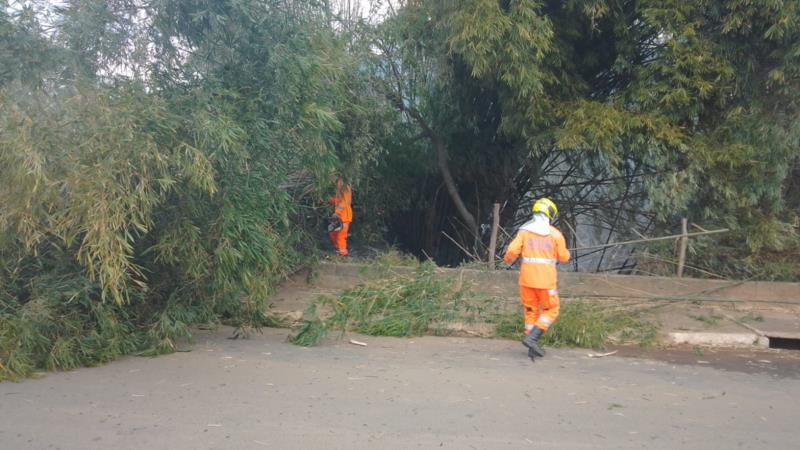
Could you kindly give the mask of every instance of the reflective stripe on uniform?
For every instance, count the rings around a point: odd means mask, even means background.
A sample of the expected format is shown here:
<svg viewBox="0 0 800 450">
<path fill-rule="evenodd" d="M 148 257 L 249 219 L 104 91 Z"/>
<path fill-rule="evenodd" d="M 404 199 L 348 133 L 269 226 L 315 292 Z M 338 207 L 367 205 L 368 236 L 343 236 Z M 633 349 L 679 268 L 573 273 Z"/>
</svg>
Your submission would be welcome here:
<svg viewBox="0 0 800 450">
<path fill-rule="evenodd" d="M 547 317 L 543 316 L 540 316 L 538 321 L 548 326 L 552 324 L 552 320 Z"/>
<path fill-rule="evenodd" d="M 557 289 L 552 289 L 548 291 L 548 293 L 551 297 L 552 296 L 557 294 Z"/>
<path fill-rule="evenodd" d="M 541 258 L 523 257 L 522 259 L 522 263 L 539 264 L 557 265 L 557 262 L 555 259 Z"/>
</svg>

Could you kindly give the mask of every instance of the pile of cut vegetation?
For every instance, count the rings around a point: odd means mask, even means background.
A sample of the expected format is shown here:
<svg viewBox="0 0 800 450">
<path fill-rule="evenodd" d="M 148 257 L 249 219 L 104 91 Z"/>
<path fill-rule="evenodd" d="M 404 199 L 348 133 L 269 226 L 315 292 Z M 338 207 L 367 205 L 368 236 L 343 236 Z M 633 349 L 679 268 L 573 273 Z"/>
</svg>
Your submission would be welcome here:
<svg viewBox="0 0 800 450">
<path fill-rule="evenodd" d="M 475 329 L 491 330 L 483 336 L 521 340 L 523 333 L 522 312 L 505 313 L 499 304 L 507 304 L 507 299 L 479 295 L 459 278 L 441 276 L 433 263 L 422 263 L 411 273 L 397 273 L 383 266 L 367 281 L 334 296 L 321 296 L 308 308 L 290 340 L 299 346 L 315 346 L 332 331 L 338 332 L 340 337 L 348 332 L 377 336 L 405 337 L 427 335 L 450 335 L 462 332 L 465 325 L 475 325 Z M 641 308 L 575 299 L 562 302 L 560 317 L 544 337 L 546 345 L 602 349 L 608 343 L 635 343 L 646 345 L 654 343 L 657 335 L 657 326 L 643 318 Z"/>
<path fill-rule="evenodd" d="M 332 330 L 355 332 L 368 335 L 401 337 L 434 334 L 438 335 L 449 334 L 447 323 L 457 320 L 476 319 L 486 300 L 466 298 L 467 290 L 453 281 L 435 276 L 435 265 L 423 262 L 412 274 L 399 274 L 385 269 L 376 277 L 334 297 L 322 296 L 307 309 L 295 335 L 290 338 L 293 343 L 304 346 L 314 346 Z"/>
<path fill-rule="evenodd" d="M 546 346 L 602 349 L 609 344 L 636 344 L 649 347 L 657 342 L 658 326 L 655 322 L 645 319 L 644 314 L 648 308 L 637 305 L 622 304 L 611 306 L 606 302 L 591 301 L 576 299 L 561 302 L 559 319 L 543 336 L 542 341 Z M 522 314 L 497 316 L 494 337 L 522 340 L 524 327 Z"/>
</svg>

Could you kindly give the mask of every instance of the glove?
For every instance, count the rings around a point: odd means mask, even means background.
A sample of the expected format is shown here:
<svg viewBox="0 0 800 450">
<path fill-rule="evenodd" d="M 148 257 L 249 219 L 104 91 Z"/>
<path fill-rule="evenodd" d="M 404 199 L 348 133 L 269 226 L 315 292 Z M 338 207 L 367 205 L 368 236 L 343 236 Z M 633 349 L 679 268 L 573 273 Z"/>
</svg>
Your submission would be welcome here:
<svg viewBox="0 0 800 450">
<path fill-rule="evenodd" d="M 331 217 L 329 222 L 328 229 L 329 232 L 338 231 L 342 229 L 343 228 L 343 224 L 338 216 L 335 216 Z"/>
</svg>

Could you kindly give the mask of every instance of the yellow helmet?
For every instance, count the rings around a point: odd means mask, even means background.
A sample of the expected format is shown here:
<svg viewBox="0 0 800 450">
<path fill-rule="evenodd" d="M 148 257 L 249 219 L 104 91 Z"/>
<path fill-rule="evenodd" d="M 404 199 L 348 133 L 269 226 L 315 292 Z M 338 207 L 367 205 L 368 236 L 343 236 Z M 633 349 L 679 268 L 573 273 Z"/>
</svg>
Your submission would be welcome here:
<svg viewBox="0 0 800 450">
<path fill-rule="evenodd" d="M 540 198 L 533 204 L 532 211 L 535 213 L 541 213 L 546 215 L 549 219 L 553 220 L 558 213 L 558 210 L 556 204 L 548 198 Z"/>
</svg>

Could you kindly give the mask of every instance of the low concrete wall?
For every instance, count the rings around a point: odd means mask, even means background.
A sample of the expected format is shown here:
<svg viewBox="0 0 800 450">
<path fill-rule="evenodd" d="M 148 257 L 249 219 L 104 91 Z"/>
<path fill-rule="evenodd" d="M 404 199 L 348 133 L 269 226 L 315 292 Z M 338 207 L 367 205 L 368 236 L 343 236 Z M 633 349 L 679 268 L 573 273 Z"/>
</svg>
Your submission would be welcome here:
<svg viewBox="0 0 800 450">
<path fill-rule="evenodd" d="M 668 332 L 669 342 L 676 344 L 683 344 L 724 347 L 760 347 L 765 348 L 769 347 L 769 339 L 758 335 L 754 333 L 727 333 L 705 332 Z"/>
<path fill-rule="evenodd" d="M 677 278 L 559 272 L 559 291 L 563 297 L 603 297 L 660 298 L 669 297 L 694 298 L 707 300 L 761 302 L 780 302 L 800 305 L 800 283 L 752 282 Z M 469 283 L 480 294 L 515 298 L 518 294 L 517 271 L 485 271 L 470 269 L 456 269 L 440 268 L 436 270 L 440 276 L 454 279 L 460 282 Z M 331 264 L 325 263 L 313 268 L 313 278 L 315 282 L 334 288 L 346 288 L 361 280 L 365 280 L 380 274 L 382 269 L 373 266 L 358 264 Z M 393 273 L 412 273 L 415 269 L 408 267 L 391 267 Z"/>
</svg>

